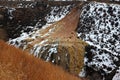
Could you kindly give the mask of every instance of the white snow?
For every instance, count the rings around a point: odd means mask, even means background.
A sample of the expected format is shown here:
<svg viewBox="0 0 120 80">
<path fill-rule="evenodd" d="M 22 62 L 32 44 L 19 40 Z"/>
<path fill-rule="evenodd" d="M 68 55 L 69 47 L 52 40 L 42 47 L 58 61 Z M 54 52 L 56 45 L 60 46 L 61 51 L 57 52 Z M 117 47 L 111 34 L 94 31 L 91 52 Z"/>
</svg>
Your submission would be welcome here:
<svg viewBox="0 0 120 80">
<path fill-rule="evenodd" d="M 11 21 L 13 18 L 13 11 L 17 10 L 14 8 L 8 8 L 8 12 L 9 18 Z"/>
<path fill-rule="evenodd" d="M 47 39 L 46 39 L 42 41 L 38 44 L 43 44 L 47 42 L 49 40 Z"/>
<path fill-rule="evenodd" d="M 86 72 L 84 68 L 83 68 L 81 72 L 79 74 L 80 77 L 86 77 Z"/>
<path fill-rule="evenodd" d="M 20 47 L 22 39 L 23 40 L 29 38 L 29 35 L 26 33 L 22 33 L 20 36 L 20 37 L 13 39 L 9 39 L 9 43 L 16 46 L 16 47 Z M 17 43 L 17 44 L 16 45 L 16 43 Z"/>
<path fill-rule="evenodd" d="M 57 48 L 55 47 L 51 48 L 47 51 L 51 54 L 52 53 L 57 53 Z"/>
<path fill-rule="evenodd" d="M 120 66 L 119 69 L 118 69 L 116 74 L 114 75 L 112 80 L 120 80 Z"/>
<path fill-rule="evenodd" d="M 45 35 L 44 33 L 44 35 L 40 33 L 41 31 L 46 29 L 46 28 L 50 27 L 51 24 L 47 24 L 44 26 L 40 29 L 39 29 L 35 27 L 33 30 L 33 32 L 25 33 L 24 31 L 20 36 L 20 37 L 13 39 L 9 40 L 9 43 L 16 46 L 17 47 L 23 46 L 23 51 L 26 47 L 27 49 L 27 45 L 31 44 L 31 41 L 26 42 L 26 39 L 31 39 L 32 40 L 33 39 L 34 40 L 38 38 L 39 36 L 39 38 L 43 38 L 47 36 L 52 33 L 53 33 L 53 32 L 55 28 L 54 27 L 50 29 L 49 30 Z M 30 49 L 30 53 L 37 57 L 41 57 L 42 53 L 46 52 L 47 48 L 48 50 L 48 55 L 46 61 L 49 61 L 51 56 L 53 53 L 57 53 L 57 49 L 58 43 L 51 44 L 47 44 L 48 40 L 49 39 L 43 39 L 43 40 L 35 44 L 31 50 Z M 16 43 L 17 41 L 17 45 Z"/>
<path fill-rule="evenodd" d="M 51 13 L 46 16 L 47 23 L 50 23 L 58 21 L 65 17 L 65 15 L 70 11 L 68 10 L 70 7 L 70 5 L 66 6 L 64 6 L 56 7 L 58 6 L 50 8 L 53 10 L 50 12 Z M 60 9 L 61 9 L 61 10 L 60 11 Z"/>
<path fill-rule="evenodd" d="M 77 33 L 79 37 L 80 37 L 89 44 L 97 48 L 94 50 L 93 48 L 91 51 L 95 56 L 92 57 L 92 61 L 88 62 L 89 60 L 89 59 L 85 57 L 84 59 L 84 63 L 90 67 L 93 65 L 95 65 L 95 67 L 93 67 L 95 70 L 99 70 L 102 69 L 105 73 L 109 73 L 114 69 L 117 67 L 115 63 L 114 65 L 114 61 L 119 61 L 119 57 L 117 57 L 118 55 L 120 56 L 119 52 L 120 54 L 120 12 L 119 14 L 120 9 L 120 5 L 114 4 L 109 4 L 94 2 L 87 4 L 91 7 L 90 8 L 89 10 L 86 10 L 86 8 L 89 8 L 85 6 L 80 17 L 82 17 L 81 24 L 81 28 L 83 29 L 79 32 L 81 33 Z M 21 42 L 27 39 L 36 39 L 37 37 L 42 38 L 47 36 L 52 33 L 53 33 L 55 28 L 50 29 L 47 33 L 43 35 L 39 33 L 43 30 L 49 27 L 50 27 L 51 24 L 47 24 L 44 26 L 39 30 L 38 30 L 37 26 L 41 26 L 40 21 L 38 21 L 38 22 L 34 27 L 33 32 L 27 33 L 23 32 L 19 37 L 8 41 L 13 45 L 16 45 L 16 47 L 19 47 L 24 44 L 23 49 L 25 49 L 27 45 L 25 44 L 30 44 L 30 42 Z M 47 46 L 48 46 L 52 47 L 48 49 L 48 57 L 47 55 L 46 61 L 49 61 L 52 54 L 57 53 L 57 48 L 58 44 L 46 44 L 48 40 L 46 39 L 45 39 L 39 43 L 35 44 L 31 50 L 30 53 L 32 53 L 37 57 L 41 57 L 41 54 L 39 53 L 43 53 L 46 49 L 47 51 Z M 71 6 L 72 5 L 70 5 L 66 6 L 52 7 L 51 10 L 50 14 L 48 14 L 45 18 L 47 21 L 47 23 L 52 23 L 60 20 L 68 13 Z M 8 18 L 12 19 L 13 17 L 12 12 L 16 9 L 10 9 L 8 13 L 11 16 Z M 86 76 L 85 75 L 85 72 L 83 71 L 78 75 L 82 77 Z M 109 11 L 109 10 L 112 6 L 113 12 Z M 108 67 L 112 69 L 111 70 L 107 70 Z M 20 8 L 23 4 L 19 4 Z M 85 34 L 85 37 L 81 37 L 81 36 Z M 113 80 L 117 80 L 117 78 L 113 78 Z M 85 10 L 88 13 L 84 14 Z M 94 22 L 92 25 L 91 21 L 95 21 Z M 110 40 L 114 42 L 116 43 L 114 43 L 110 42 Z M 58 55 L 58 60 L 60 60 L 60 58 Z M 118 76 L 116 73 L 115 77 Z M 119 39 L 116 39 L 116 35 L 117 37 Z M 86 28 L 85 30 L 84 32 L 84 28 Z M 29 5 L 25 6 L 28 7 Z M 54 62 L 54 60 L 51 61 Z M 106 68 L 103 67 L 106 66 Z M 88 29 L 89 31 L 86 30 Z M 40 45 L 43 44 L 42 46 Z M 99 53 L 101 52 L 102 54 Z M 96 8 L 96 12 L 95 10 Z M 115 16 L 117 17 L 114 17 Z M 112 25 L 113 24 L 115 25 Z M 66 55 L 67 57 L 67 54 Z"/>
<path fill-rule="evenodd" d="M 109 73 L 118 66 L 113 62 L 118 61 L 119 61 L 120 45 L 120 5 L 116 4 L 109 4 L 96 2 L 92 2 L 85 6 L 84 7 L 82 13 L 80 17 L 81 17 L 80 24 L 79 33 L 77 33 L 79 37 L 85 41 L 90 45 L 95 47 L 96 48 L 91 50 L 93 51 L 91 51 L 94 56 L 92 56 L 92 61 L 88 62 L 90 60 L 87 58 L 85 58 L 85 64 L 90 67 L 92 67 L 94 65 L 96 66 L 92 69 L 98 70 L 102 69 L 105 73 Z M 110 70 L 106 69 L 109 68 L 110 68 Z M 106 68 L 103 67 L 105 66 Z M 88 52 L 87 54 L 89 54 Z"/>
<path fill-rule="evenodd" d="M 32 32 L 26 33 L 23 31 L 21 32 L 23 32 L 20 36 L 20 37 L 10 40 L 9 39 L 9 43 L 16 46 L 17 47 L 23 46 L 23 49 L 25 49 L 27 45 L 31 44 L 31 41 L 26 42 L 26 39 L 34 40 L 38 38 L 43 38 L 50 35 L 52 33 L 53 33 L 55 28 L 48 29 L 50 30 L 46 33 L 44 34 L 39 33 L 41 32 L 41 31 L 49 27 L 50 27 L 51 24 L 47 24 L 49 23 L 53 22 L 52 23 L 61 19 L 69 12 L 68 9 L 70 9 L 71 5 L 67 5 L 69 6 L 62 6 L 56 7 L 52 7 L 51 10 L 50 15 L 49 13 L 46 17 L 47 23 L 45 26 L 43 26 L 39 31 L 37 27 L 40 26 L 41 26 L 40 21 L 40 20 L 37 22 L 35 26 L 32 26 L 35 28 L 31 28 L 34 30 Z M 49 45 L 45 43 L 49 40 L 45 39 L 39 43 L 34 45 L 32 49 L 31 48 L 30 53 L 32 53 L 36 56 L 38 57 L 39 52 L 41 51 L 41 53 L 45 51 L 46 50 L 46 46 L 47 46 Z M 56 49 L 57 45 L 55 44 L 50 46 L 52 47 L 48 50 L 49 56 L 53 53 L 57 53 L 57 47 Z M 17 5 L 21 8 L 22 6 L 25 7 L 33 6 L 33 4 L 29 4 L 25 6 L 22 4 Z M 10 12 L 8 13 L 12 15 L 12 11 L 8 11 Z M 43 48 L 42 46 L 41 48 L 41 44 L 44 44 Z M 17 41 L 17 45 L 16 43 Z"/>
</svg>

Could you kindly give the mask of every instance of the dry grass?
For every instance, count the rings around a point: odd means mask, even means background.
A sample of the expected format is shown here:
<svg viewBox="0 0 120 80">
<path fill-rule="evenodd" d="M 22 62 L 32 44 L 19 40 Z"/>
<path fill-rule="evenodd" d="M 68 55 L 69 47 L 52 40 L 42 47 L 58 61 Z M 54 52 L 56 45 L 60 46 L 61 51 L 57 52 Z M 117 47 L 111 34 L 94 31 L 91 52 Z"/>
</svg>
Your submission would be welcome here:
<svg viewBox="0 0 120 80">
<path fill-rule="evenodd" d="M 45 37 L 40 37 L 35 39 L 35 40 L 30 41 L 30 44 L 28 44 L 26 49 L 25 50 L 30 52 L 30 51 L 36 43 L 37 44 L 41 42 L 41 41 L 48 40 L 48 41 L 43 44 L 40 44 L 40 46 L 44 46 L 45 44 L 58 43 L 58 51 L 57 55 L 63 57 L 62 59 L 66 58 L 68 58 L 63 56 L 66 54 L 67 51 L 68 55 L 70 55 L 70 59 L 68 61 L 69 65 L 68 64 L 69 70 L 68 68 L 66 69 L 66 62 L 67 60 L 61 60 L 61 63 L 60 64 L 56 62 L 58 64 L 64 68 L 65 70 L 70 71 L 68 72 L 78 75 L 76 74 L 80 74 L 79 73 L 83 67 L 84 63 L 83 64 L 85 49 L 84 49 L 87 44 L 83 41 L 77 38 L 77 35 L 75 31 L 77 27 L 79 19 L 80 12 L 80 8 L 83 5 L 79 5 L 80 7 L 77 7 L 73 8 L 70 13 L 65 16 L 64 18 L 57 22 L 56 22 L 45 29 L 41 29 L 39 32 L 39 34 L 42 34 L 40 35 Z M 47 33 L 49 33 L 49 35 L 45 36 L 43 36 Z M 53 30 L 50 34 L 49 31 L 52 29 Z M 47 51 L 43 52 L 45 53 L 45 54 L 49 52 Z M 40 51 L 39 54 L 41 54 Z M 49 45 L 48 48 L 50 47 Z M 63 48 L 64 46 L 64 50 Z"/>
<path fill-rule="evenodd" d="M 33 45 L 44 40 L 44 39 L 48 39 L 51 43 L 52 40 L 57 41 L 55 40 L 66 41 L 75 42 L 80 40 L 76 38 L 78 37 L 77 36 L 75 30 L 77 27 L 79 19 L 80 11 L 78 7 L 77 7 L 73 9 L 72 9 L 70 13 L 65 16 L 64 18 L 57 22 L 56 22 L 52 25 L 51 25 L 45 29 L 41 29 L 39 33 L 40 34 L 42 34 L 39 36 L 43 36 L 45 37 L 41 37 L 40 39 L 40 37 L 32 41 L 31 40 L 31 45 Z M 52 28 L 53 30 L 50 34 L 49 32 Z M 45 36 L 44 35 L 47 33 L 49 33 L 49 35 Z"/>
<path fill-rule="evenodd" d="M 69 54 L 68 65 L 69 69 L 65 69 L 68 70 L 69 70 L 70 73 L 78 75 L 81 70 L 82 70 L 84 63 L 84 55 L 85 51 L 84 46 L 87 44 L 80 42 L 70 42 L 72 43 L 66 42 L 61 42 L 61 43 L 58 48 L 58 55 L 62 55 L 60 56 L 62 57 L 67 54 L 68 56 Z M 64 65 L 61 64 L 60 67 L 61 65 L 64 69 Z M 66 64 L 64 60 L 63 63 L 65 63 Z M 65 58 L 66 60 L 66 57 Z"/>
<path fill-rule="evenodd" d="M 2 41 L 0 41 L 0 80 L 82 80 L 74 76 L 67 73 L 60 68 L 56 66 L 51 65 L 53 64 L 47 63 L 45 62 L 40 59 L 38 59 L 27 53 L 15 48 L 15 47 L 8 45 Z"/>
</svg>

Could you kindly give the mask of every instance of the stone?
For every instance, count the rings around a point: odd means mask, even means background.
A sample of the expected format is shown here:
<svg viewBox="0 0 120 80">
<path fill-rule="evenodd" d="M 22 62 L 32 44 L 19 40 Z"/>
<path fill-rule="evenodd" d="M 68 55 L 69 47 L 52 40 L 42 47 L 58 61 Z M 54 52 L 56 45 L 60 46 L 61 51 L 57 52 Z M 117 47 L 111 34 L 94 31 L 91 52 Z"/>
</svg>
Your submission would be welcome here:
<svg viewBox="0 0 120 80">
<path fill-rule="evenodd" d="M 119 15 L 119 11 L 120 5 L 116 4 L 105 3 L 95 2 L 90 2 L 90 3 L 84 6 L 83 9 L 82 14 L 80 16 L 79 26 L 77 30 L 78 30 L 78 36 L 80 36 L 80 40 L 81 39 L 87 42 L 90 46 L 88 46 L 86 47 L 85 58 L 85 66 L 86 66 L 93 69 L 93 76 L 91 72 L 90 75 L 90 77 L 94 77 L 94 75 L 96 72 L 97 71 L 101 77 L 102 77 L 106 80 L 111 80 L 113 76 L 116 72 L 115 71 L 120 65 L 120 54 L 119 56 L 120 50 L 120 24 L 119 19 L 120 21 Z M 91 70 L 87 69 L 85 70 L 88 72 Z M 94 79 L 97 80 L 99 79 Z M 93 80 L 92 78 L 91 80 Z"/>
<path fill-rule="evenodd" d="M 8 37 L 6 31 L 4 29 L 0 28 L 0 40 L 2 40 L 7 41 L 8 39 Z"/>
<path fill-rule="evenodd" d="M 77 34 L 76 34 L 75 30 L 77 27 L 79 19 L 79 15 L 81 11 L 79 7 L 76 7 L 72 9 L 70 13 L 67 14 L 64 18 L 59 21 L 56 22 L 51 25 L 45 26 L 41 29 L 40 30 L 36 30 L 32 33 L 28 34 L 30 35 L 25 36 L 27 34 L 23 34 L 25 37 L 20 40 L 21 37 L 9 42 L 13 44 L 20 48 L 24 49 L 24 50 L 29 52 L 35 56 L 44 59 L 45 61 L 49 61 L 62 67 L 67 71 L 73 74 L 74 74 L 78 75 L 82 68 L 83 68 L 84 64 L 84 60 L 85 46 L 88 44 L 83 41 L 77 38 Z M 19 44 L 15 45 L 16 40 Z"/>
</svg>

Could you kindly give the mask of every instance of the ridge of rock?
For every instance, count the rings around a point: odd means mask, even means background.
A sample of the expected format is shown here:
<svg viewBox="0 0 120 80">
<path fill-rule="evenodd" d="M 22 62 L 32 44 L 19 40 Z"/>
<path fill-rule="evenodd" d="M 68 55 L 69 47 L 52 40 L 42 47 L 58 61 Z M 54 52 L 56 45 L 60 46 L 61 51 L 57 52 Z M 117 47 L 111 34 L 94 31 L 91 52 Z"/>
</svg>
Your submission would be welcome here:
<svg viewBox="0 0 120 80">
<path fill-rule="evenodd" d="M 76 34 L 75 30 L 77 27 L 79 19 L 80 11 L 79 7 L 75 7 L 75 8 L 71 10 L 71 12 L 67 14 L 64 18 L 59 21 L 56 22 L 51 25 L 45 26 L 42 29 L 33 31 L 32 33 L 27 34 L 23 33 L 22 36 L 23 37 L 19 37 L 10 41 L 10 44 L 16 45 L 17 47 L 22 48 L 22 49 L 30 52 L 31 54 L 32 52 L 34 56 L 44 59 L 44 60 L 53 62 L 53 63 L 61 66 L 68 71 L 74 74 L 78 75 L 82 68 L 83 68 L 84 62 L 84 57 L 85 47 L 87 44 L 83 41 L 77 38 L 77 34 Z"/>
</svg>

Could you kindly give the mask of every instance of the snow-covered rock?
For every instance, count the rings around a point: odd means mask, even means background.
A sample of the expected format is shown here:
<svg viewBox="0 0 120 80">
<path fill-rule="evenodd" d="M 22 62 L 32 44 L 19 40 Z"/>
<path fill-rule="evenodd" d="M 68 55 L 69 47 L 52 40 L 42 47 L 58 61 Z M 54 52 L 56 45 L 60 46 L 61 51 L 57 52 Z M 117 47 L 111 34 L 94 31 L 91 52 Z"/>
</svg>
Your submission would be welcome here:
<svg viewBox="0 0 120 80">
<path fill-rule="evenodd" d="M 86 65 L 93 68 L 94 70 L 99 71 L 102 75 L 106 75 L 110 73 L 116 69 L 116 68 L 120 66 L 119 61 L 120 63 L 120 5 L 116 4 L 102 3 L 96 2 L 92 2 L 85 6 L 84 7 L 82 13 L 81 13 L 79 26 L 77 30 L 78 30 L 78 36 L 89 44 L 90 46 L 87 47 L 86 51 L 85 61 L 85 65 Z"/>
<path fill-rule="evenodd" d="M 59 6 L 51 7 L 51 11 L 48 15 L 47 13 L 46 19 L 47 23 L 51 23 L 52 21 L 52 23 L 60 20 L 63 18 L 64 18 L 64 17 L 69 11 L 72 5 L 68 5 L 66 6 Z"/>
<path fill-rule="evenodd" d="M 85 46 L 87 45 L 86 43 L 82 41 L 77 38 L 77 33 L 76 35 L 75 30 L 77 26 L 79 19 L 79 17 L 80 13 L 79 8 L 76 7 L 62 19 L 61 20 L 56 22 L 52 24 L 49 24 L 44 26 L 40 29 L 38 29 L 36 28 L 33 32 L 29 33 L 25 33 L 21 34 L 21 36 L 17 38 L 10 40 L 9 43 L 24 50 L 28 51 L 35 56 L 39 58 L 41 58 L 47 61 L 49 61 L 53 63 L 61 66 L 66 70 L 72 73 L 77 74 L 80 72 L 83 67 L 84 59 Z"/>
</svg>

